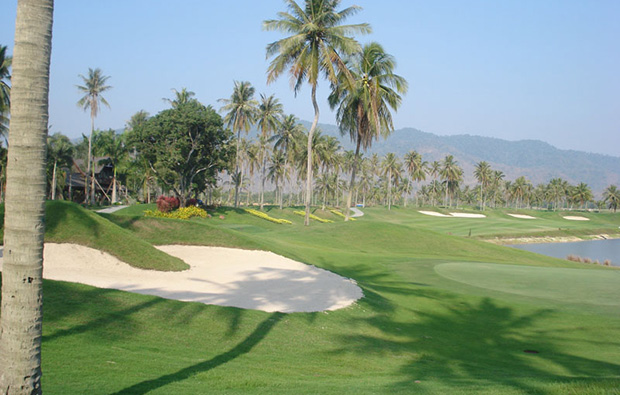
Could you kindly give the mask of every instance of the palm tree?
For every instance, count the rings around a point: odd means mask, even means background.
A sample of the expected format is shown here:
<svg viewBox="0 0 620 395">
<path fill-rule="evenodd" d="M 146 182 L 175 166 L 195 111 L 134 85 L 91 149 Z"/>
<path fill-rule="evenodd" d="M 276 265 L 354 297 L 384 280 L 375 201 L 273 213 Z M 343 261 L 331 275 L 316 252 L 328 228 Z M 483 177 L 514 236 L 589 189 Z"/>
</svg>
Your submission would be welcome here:
<svg viewBox="0 0 620 395">
<path fill-rule="evenodd" d="M 174 99 L 163 98 L 164 101 L 170 104 L 172 108 L 176 108 L 181 105 L 189 102 L 194 99 L 195 93 L 192 91 L 188 91 L 185 87 L 178 91 L 173 88 L 172 90 L 175 95 Z"/>
<path fill-rule="evenodd" d="M 113 165 L 113 178 L 111 202 L 109 203 L 113 204 L 117 202 L 117 173 L 119 165 L 125 158 L 128 152 L 127 148 L 123 140 L 122 136 L 117 135 L 114 130 L 109 130 L 101 134 L 99 144 L 99 152 L 107 157 L 99 163 L 105 163 Z"/>
<path fill-rule="evenodd" d="M 355 156 L 359 158 L 361 148 L 368 149 L 379 136 L 387 137 L 393 129 L 392 117 L 389 109 L 396 111 L 402 102 L 401 94 L 405 94 L 407 90 L 407 84 L 404 78 L 393 73 L 396 63 L 393 57 L 385 52 L 380 44 L 373 42 L 364 46 L 360 52 L 352 55 L 346 62 L 347 68 L 339 73 L 338 83 L 332 83 L 332 92 L 328 99 L 332 109 L 338 107 L 337 118 L 341 134 L 349 133 L 351 140 L 356 143 Z M 345 221 L 348 220 L 356 171 L 356 166 L 354 161 L 347 200 L 348 207 L 345 211 Z"/>
<path fill-rule="evenodd" d="M 301 134 L 303 133 L 303 126 L 297 122 L 297 118 L 293 115 L 289 115 L 284 117 L 279 127 L 269 141 L 274 143 L 274 150 L 281 152 L 284 156 L 285 160 L 284 166 L 286 175 L 285 178 L 289 180 L 290 164 L 293 162 L 297 143 Z"/>
<path fill-rule="evenodd" d="M 247 133 L 255 120 L 257 111 L 256 108 L 258 104 L 253 98 L 255 90 L 249 82 L 244 82 L 234 81 L 234 88 L 230 99 L 218 99 L 225 105 L 220 110 L 226 112 L 224 121 L 237 135 L 236 158 L 234 174 L 238 181 L 241 177 L 236 173 L 239 173 L 239 158 L 240 154 L 239 149 L 240 135 L 241 129 Z M 235 207 L 239 206 L 238 192 L 239 190 L 239 182 L 235 182 Z"/>
<path fill-rule="evenodd" d="M 613 209 L 614 213 L 615 213 L 617 209 L 620 205 L 620 191 L 615 185 L 611 185 L 603 192 L 603 201 L 608 204 L 609 209 Z"/>
<path fill-rule="evenodd" d="M 275 183 L 276 187 L 276 205 L 279 201 L 280 210 L 283 208 L 282 182 L 286 177 L 286 158 L 284 154 L 280 151 L 274 151 L 271 159 L 271 163 L 269 167 L 269 171 L 268 175 L 271 180 Z"/>
<path fill-rule="evenodd" d="M 397 156 L 393 153 L 387 153 L 382 162 L 382 171 L 383 175 L 387 177 L 387 198 L 388 210 L 391 210 L 392 198 L 392 182 L 394 179 L 397 183 L 400 177 L 400 173 L 401 167 Z"/>
<path fill-rule="evenodd" d="M 0 393 L 18 393 L 41 394 L 42 289 L 43 247 L 45 229 L 46 165 L 46 139 L 48 128 L 49 69 L 50 64 L 53 11 L 53 0 L 19 0 L 17 6 L 11 102 L 10 148 L 7 173 L 7 189 L 5 206 L 4 239 L 5 254 L 2 277 L 2 285 L 0 333 Z"/>
<path fill-rule="evenodd" d="M 261 94 L 261 101 L 258 107 L 257 121 L 259 129 L 261 133 L 261 137 L 266 143 L 274 131 L 278 129 L 283 115 L 283 106 L 274 95 L 268 96 Z M 267 153 L 265 149 L 260 150 L 260 155 L 262 166 L 262 174 L 260 200 L 260 208 L 262 211 L 264 204 L 264 192 L 266 177 L 267 157 Z M 261 146 L 266 148 L 266 144 Z"/>
<path fill-rule="evenodd" d="M 101 103 L 109 107 L 108 101 L 100 94 L 112 88 L 111 86 L 105 85 L 110 76 L 104 76 L 99 68 L 93 69 L 89 68 L 88 78 L 80 74 L 79 77 L 82 78 L 84 85 L 77 85 L 78 90 L 85 94 L 76 104 L 86 110 L 90 109 L 91 123 L 91 132 L 89 136 L 89 145 L 87 163 L 87 175 L 91 177 L 90 190 L 90 204 L 94 204 L 95 196 L 95 189 L 94 166 L 92 163 L 92 135 L 95 129 L 94 125 L 94 121 L 99 112 L 99 104 Z M 85 195 L 88 200 L 88 183 L 85 183 Z"/>
<path fill-rule="evenodd" d="M 10 86 L 8 82 L 10 81 L 10 67 L 12 58 L 6 55 L 7 46 L 0 46 L 0 133 L 8 142 L 8 115 L 10 107 Z"/>
<path fill-rule="evenodd" d="M 488 185 L 491 180 L 492 175 L 492 171 L 489 163 L 485 161 L 480 161 L 475 166 L 474 175 L 479 183 L 480 185 L 480 206 L 482 211 L 484 211 L 485 205 L 485 199 L 484 188 L 488 186 Z"/>
<path fill-rule="evenodd" d="M 410 185 L 412 181 L 418 182 L 423 181 L 426 179 L 428 164 L 426 161 L 422 161 L 422 156 L 416 151 L 412 150 L 405 155 L 404 158 L 405 170 L 409 173 L 410 177 L 407 184 L 406 195 L 409 196 L 410 192 Z M 407 199 L 405 199 L 404 204 L 406 208 Z"/>
<path fill-rule="evenodd" d="M 462 169 L 454 159 L 453 155 L 447 155 L 442 162 L 441 167 L 439 174 L 446 184 L 445 193 L 446 204 L 448 204 L 448 196 L 450 197 L 449 206 L 453 205 L 452 204 L 452 198 L 455 192 L 459 187 L 459 183 L 462 179 L 463 175 Z"/>
<path fill-rule="evenodd" d="M 587 203 L 593 200 L 593 195 L 591 190 L 588 185 L 582 182 L 575 186 L 572 191 L 571 198 L 577 202 L 578 201 L 585 211 Z"/>
<path fill-rule="evenodd" d="M 48 163 L 52 163 L 51 197 L 51 201 L 56 199 L 57 181 L 57 171 L 59 166 L 71 167 L 72 165 L 74 148 L 68 137 L 59 133 L 55 133 L 54 135 L 48 137 L 47 148 L 48 152 Z"/>
<path fill-rule="evenodd" d="M 292 35 L 267 45 L 266 51 L 267 58 L 275 56 L 268 67 L 267 82 L 271 83 L 286 71 L 290 73 L 294 93 L 298 92 L 306 80 L 311 86 L 311 98 L 315 115 L 310 129 L 308 133 L 307 148 L 306 206 L 305 225 L 309 225 L 312 182 L 312 145 L 313 137 L 319 118 L 319 109 L 316 97 L 316 93 L 319 77 L 324 74 L 332 84 L 337 84 L 337 70 L 344 70 L 345 66 L 341 56 L 351 54 L 359 50 L 360 44 L 349 34 L 356 33 L 371 33 L 369 24 L 341 25 L 346 19 L 360 10 L 359 6 L 352 6 L 336 12 L 341 0 L 306 0 L 303 8 L 293 0 L 286 0 L 289 12 L 278 12 L 279 19 L 263 21 L 263 29 L 270 31 L 276 30 Z"/>
</svg>

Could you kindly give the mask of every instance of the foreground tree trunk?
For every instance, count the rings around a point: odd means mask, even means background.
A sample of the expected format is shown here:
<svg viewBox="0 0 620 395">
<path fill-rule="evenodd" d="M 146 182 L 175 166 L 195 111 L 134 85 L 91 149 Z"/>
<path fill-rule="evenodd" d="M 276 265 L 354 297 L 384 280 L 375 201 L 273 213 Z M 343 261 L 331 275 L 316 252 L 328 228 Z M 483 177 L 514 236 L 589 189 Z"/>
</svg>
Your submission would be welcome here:
<svg viewBox="0 0 620 395">
<path fill-rule="evenodd" d="M 315 114 L 313 122 L 310 129 L 308 133 L 307 154 L 307 175 L 306 186 L 305 209 L 305 216 L 304 225 L 309 227 L 310 221 L 310 208 L 312 196 L 312 150 L 313 134 L 315 130 L 318 123 L 319 117 L 319 109 L 318 104 L 316 98 L 316 83 L 312 87 L 311 96 Z"/>
<path fill-rule="evenodd" d="M 41 394 L 42 277 L 43 259 L 44 211 L 46 188 L 46 142 L 48 123 L 49 67 L 50 63 L 53 9 L 53 0 L 19 0 L 17 10 L 11 100 L 10 148 L 8 160 L 4 244 L 4 258 L 2 280 L 2 313 L 0 325 L 0 394 Z"/>
</svg>

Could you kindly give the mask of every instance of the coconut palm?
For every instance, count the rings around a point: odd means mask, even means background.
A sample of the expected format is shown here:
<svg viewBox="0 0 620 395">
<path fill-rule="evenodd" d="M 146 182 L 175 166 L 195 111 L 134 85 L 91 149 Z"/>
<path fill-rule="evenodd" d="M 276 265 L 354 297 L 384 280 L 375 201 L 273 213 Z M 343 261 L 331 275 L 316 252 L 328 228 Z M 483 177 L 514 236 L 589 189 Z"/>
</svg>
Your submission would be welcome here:
<svg viewBox="0 0 620 395">
<path fill-rule="evenodd" d="M 279 19 L 263 21 L 263 29 L 271 31 L 275 30 L 292 35 L 267 45 L 266 51 L 267 57 L 274 57 L 268 68 L 267 79 L 268 84 L 274 81 L 287 70 L 291 76 L 291 83 L 296 94 L 305 81 L 311 85 L 311 98 L 315 115 L 308 134 L 307 147 L 306 207 L 305 226 L 309 225 L 312 179 L 312 141 L 319 118 L 319 108 L 316 98 L 316 92 L 319 79 L 324 74 L 332 84 L 337 84 L 337 71 L 346 69 L 341 56 L 352 54 L 360 49 L 360 44 L 349 34 L 356 33 L 370 33 L 369 24 L 342 25 L 346 19 L 360 10 L 359 6 L 352 6 L 339 11 L 340 0 L 306 0 L 303 8 L 293 0 L 286 0 L 288 11 L 278 13 Z"/>
<path fill-rule="evenodd" d="M 591 190 L 588 185 L 582 182 L 573 188 L 571 195 L 571 197 L 574 201 L 579 202 L 583 209 L 586 209 L 587 203 L 593 200 L 593 195 Z"/>
<path fill-rule="evenodd" d="M 279 204 L 281 210 L 283 207 L 282 183 L 286 177 L 286 159 L 285 154 L 277 150 L 273 152 L 270 162 L 269 170 L 268 175 L 271 181 L 275 183 L 276 189 L 276 204 L 280 203 Z"/>
<path fill-rule="evenodd" d="M 615 213 L 617 209 L 620 205 L 620 191 L 615 185 L 611 185 L 603 192 L 603 201 L 608 204 L 608 209 L 613 209 L 614 213 Z"/>
<path fill-rule="evenodd" d="M 373 142 L 381 136 L 387 137 L 393 129 L 392 117 L 390 110 L 397 110 L 402 101 L 401 94 L 405 94 L 407 90 L 407 83 L 403 77 L 394 74 L 396 63 L 393 57 L 385 52 L 380 44 L 374 42 L 364 45 L 361 51 L 350 56 L 346 62 L 347 68 L 339 73 L 337 83 L 332 83 L 332 92 L 328 99 L 332 109 L 337 108 L 337 119 L 341 134 L 349 134 L 352 141 L 356 143 L 355 155 L 359 158 L 360 148 L 366 149 L 370 148 Z M 356 166 L 351 171 L 351 178 L 347 200 L 348 207 L 350 207 L 355 178 Z M 350 210 L 346 209 L 344 220 L 348 220 Z"/>
<path fill-rule="evenodd" d="M 8 142 L 8 115 L 10 107 L 10 87 L 9 83 L 10 79 L 10 75 L 11 57 L 6 55 L 7 46 L 0 46 L 0 133 Z"/>
<path fill-rule="evenodd" d="M 53 8 L 53 0 L 20 0 L 17 5 L 11 98 L 10 148 L 7 172 L 7 186 L 4 222 L 4 244 L 5 252 L 2 279 L 0 338 L 0 394 L 16 393 L 41 394 L 42 290 L 43 248 L 45 226 L 46 168 L 46 139 L 48 128 L 48 107 Z"/>
<path fill-rule="evenodd" d="M 54 135 L 48 137 L 47 146 L 48 164 L 51 164 L 52 169 L 50 194 L 51 200 L 56 200 L 57 184 L 58 167 L 66 167 L 71 168 L 73 160 L 72 156 L 74 151 L 74 147 L 68 137 L 59 133 L 55 133 Z"/>
<path fill-rule="evenodd" d="M 126 156 L 128 151 L 123 138 L 113 130 L 108 130 L 108 131 L 101 133 L 98 143 L 98 151 L 103 155 L 107 157 L 100 162 L 113 165 L 113 178 L 111 199 L 110 203 L 113 204 L 118 201 L 117 194 L 117 174 L 119 166 Z"/>
<path fill-rule="evenodd" d="M 459 182 L 462 181 L 463 175 L 463 170 L 454 159 L 453 155 L 447 155 L 444 159 L 441 164 L 441 168 L 439 174 L 444 182 L 446 187 L 445 190 L 445 204 L 451 206 L 454 193 L 459 189 Z M 448 203 L 448 196 L 450 200 Z"/>
<path fill-rule="evenodd" d="M 196 94 L 192 91 L 188 91 L 185 87 L 178 91 L 173 88 L 172 90 L 175 96 L 174 99 L 163 98 L 164 101 L 170 104 L 172 108 L 176 108 L 181 105 L 188 103 L 192 100 L 197 100 L 193 98 Z"/>
<path fill-rule="evenodd" d="M 407 184 L 406 195 L 409 196 L 411 191 L 410 190 L 411 182 L 415 181 L 416 182 L 425 181 L 428 168 L 428 163 L 422 160 L 422 156 L 416 151 L 412 150 L 405 154 L 404 159 L 405 170 L 406 170 L 410 177 Z M 407 199 L 405 199 L 404 204 L 406 208 Z"/>
<path fill-rule="evenodd" d="M 485 205 L 485 189 L 488 185 L 491 180 L 493 174 L 490 166 L 488 162 L 484 161 L 479 161 L 475 166 L 474 175 L 479 183 L 480 185 L 480 206 L 482 211 L 484 211 Z"/>
<path fill-rule="evenodd" d="M 387 198 L 388 210 L 391 210 L 392 198 L 392 182 L 393 180 L 397 182 L 400 177 L 400 173 L 401 167 L 397 156 L 393 153 L 387 153 L 382 162 L 382 174 L 386 176 L 387 186 Z"/>
<path fill-rule="evenodd" d="M 297 118 L 293 115 L 289 115 L 284 117 L 279 127 L 269 141 L 274 144 L 274 149 L 284 154 L 285 162 L 285 173 L 287 174 L 286 179 L 289 179 L 290 165 L 293 161 L 297 144 L 299 140 L 299 136 L 303 133 L 303 126 L 297 122 Z"/>
<path fill-rule="evenodd" d="M 94 69 L 90 68 L 87 77 L 80 74 L 79 76 L 83 81 L 84 85 L 77 85 L 78 90 L 85 95 L 77 102 L 78 106 L 83 108 L 85 111 L 90 109 L 91 125 L 91 131 L 89 137 L 89 145 L 87 163 L 87 175 L 91 178 L 90 187 L 90 204 L 94 204 L 95 196 L 95 189 L 94 166 L 92 163 L 92 135 L 95 129 L 94 124 L 95 119 L 99 112 L 100 103 L 110 108 L 109 104 L 101 94 L 112 88 L 111 86 L 105 85 L 110 76 L 104 76 L 99 68 Z M 85 183 L 85 195 L 88 200 L 88 183 Z"/>
<path fill-rule="evenodd" d="M 258 107 L 257 120 L 258 127 L 260 131 L 262 139 L 266 142 L 268 142 L 271 134 L 279 128 L 283 114 L 283 106 L 274 95 L 267 96 L 261 93 L 261 100 Z M 264 204 L 264 191 L 266 178 L 267 158 L 267 150 L 260 150 L 260 155 L 262 166 L 262 170 L 260 200 L 260 208 L 262 211 Z"/>
<path fill-rule="evenodd" d="M 233 93 L 229 99 L 219 99 L 218 101 L 225 104 L 221 109 L 225 113 L 224 122 L 237 134 L 236 157 L 234 175 L 238 181 L 241 177 L 236 173 L 239 173 L 239 166 L 240 154 L 239 149 L 240 133 L 243 129 L 247 133 L 256 119 L 258 102 L 253 99 L 255 90 L 249 82 L 244 82 L 234 81 Z M 235 207 L 239 207 L 239 200 L 238 196 L 239 188 L 239 182 L 235 182 Z"/>
</svg>

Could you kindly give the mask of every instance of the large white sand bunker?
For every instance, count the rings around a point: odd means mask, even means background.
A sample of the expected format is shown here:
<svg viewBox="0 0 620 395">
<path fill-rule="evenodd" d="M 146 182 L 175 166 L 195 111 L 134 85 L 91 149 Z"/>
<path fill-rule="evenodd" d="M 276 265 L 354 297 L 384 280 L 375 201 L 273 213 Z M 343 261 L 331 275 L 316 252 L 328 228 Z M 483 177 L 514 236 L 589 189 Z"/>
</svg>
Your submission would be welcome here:
<svg viewBox="0 0 620 395">
<path fill-rule="evenodd" d="M 486 218 L 486 215 L 482 214 L 468 213 L 450 213 L 450 215 L 454 217 L 465 218 Z"/>
<path fill-rule="evenodd" d="M 535 219 L 537 218 L 532 216 L 520 214 L 512 214 L 508 213 L 507 215 L 508 215 L 515 218 L 524 219 Z"/>
<path fill-rule="evenodd" d="M 581 216 L 564 216 L 563 218 L 567 220 L 580 221 L 588 221 L 591 219 Z"/>
<path fill-rule="evenodd" d="M 158 248 L 169 254 L 180 258 L 190 265 L 190 269 L 182 272 L 164 272 L 134 268 L 106 253 L 86 247 L 72 244 L 56 244 L 46 243 L 44 253 L 44 278 L 81 283 L 103 288 L 109 288 L 159 296 L 164 298 L 275 312 L 309 312 L 340 309 L 350 305 L 363 296 L 361 289 L 352 281 L 325 270 L 297 262 L 270 252 L 241 250 L 228 248 L 193 246 L 163 246 Z"/>
</svg>

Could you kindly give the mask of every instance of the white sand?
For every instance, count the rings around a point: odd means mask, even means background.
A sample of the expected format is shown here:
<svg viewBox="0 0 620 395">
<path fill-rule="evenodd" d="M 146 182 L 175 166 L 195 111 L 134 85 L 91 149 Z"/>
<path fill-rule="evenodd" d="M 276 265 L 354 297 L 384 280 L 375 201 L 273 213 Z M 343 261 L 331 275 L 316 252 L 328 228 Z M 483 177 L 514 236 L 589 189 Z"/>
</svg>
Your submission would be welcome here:
<svg viewBox="0 0 620 395">
<path fill-rule="evenodd" d="M 531 216 L 527 215 L 517 214 L 506 214 L 508 215 L 516 218 L 525 219 L 536 219 L 536 217 Z"/>
<path fill-rule="evenodd" d="M 589 221 L 589 218 L 584 217 L 580 216 L 564 216 L 563 218 L 567 220 L 580 221 Z"/>
<path fill-rule="evenodd" d="M 450 215 L 448 215 L 432 211 L 419 211 L 419 213 L 426 215 L 432 216 L 443 217 L 450 217 Z"/>
<path fill-rule="evenodd" d="M 486 218 L 486 215 L 482 214 L 466 213 L 450 213 L 450 215 L 454 217 L 467 218 Z"/>
<path fill-rule="evenodd" d="M 166 253 L 180 258 L 190 265 L 190 269 L 182 272 L 164 272 L 134 268 L 104 252 L 74 244 L 58 244 L 46 243 L 44 253 L 44 278 L 81 283 L 103 288 L 108 288 L 159 296 L 164 298 L 275 312 L 309 312 L 340 309 L 350 305 L 363 296 L 361 289 L 352 280 L 341 277 L 333 273 L 268 252 L 215 247 L 187 246 L 163 246 L 158 248 Z"/>
</svg>

